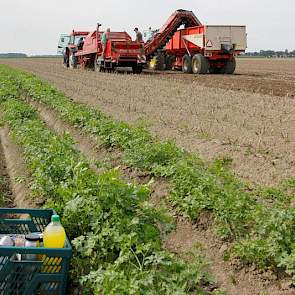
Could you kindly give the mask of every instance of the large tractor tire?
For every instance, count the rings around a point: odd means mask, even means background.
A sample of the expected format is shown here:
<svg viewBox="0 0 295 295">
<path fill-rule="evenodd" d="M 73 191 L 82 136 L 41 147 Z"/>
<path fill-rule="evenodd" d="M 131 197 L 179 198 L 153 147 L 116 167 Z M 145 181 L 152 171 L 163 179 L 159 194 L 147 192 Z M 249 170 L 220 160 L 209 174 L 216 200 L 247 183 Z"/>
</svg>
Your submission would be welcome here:
<svg viewBox="0 0 295 295">
<path fill-rule="evenodd" d="M 74 54 L 74 53 L 71 52 L 69 56 L 69 68 L 72 69 L 76 69 L 77 67 L 77 59 Z"/>
<path fill-rule="evenodd" d="M 167 70 L 171 70 L 173 69 L 173 65 L 175 61 L 175 56 L 170 55 L 166 55 L 165 58 L 165 66 L 166 64 L 165 69 Z"/>
<path fill-rule="evenodd" d="M 183 56 L 182 61 L 182 72 L 185 73 L 192 73 L 192 60 L 190 56 L 186 54 L 186 55 Z"/>
<path fill-rule="evenodd" d="M 210 65 L 208 59 L 206 58 L 201 54 L 195 54 L 192 59 L 192 72 L 195 74 L 207 74 L 209 70 Z"/>
<path fill-rule="evenodd" d="M 227 61 L 224 68 L 224 74 L 233 74 L 235 72 L 236 66 L 236 61 L 235 57 L 233 57 Z"/>
<path fill-rule="evenodd" d="M 163 53 L 161 52 L 160 52 L 155 56 L 153 57 L 149 63 L 149 69 L 152 70 L 157 70 L 161 71 L 165 70 L 165 57 Z"/>
<path fill-rule="evenodd" d="M 104 70 L 104 68 L 101 61 L 99 60 L 100 56 L 96 56 L 94 59 L 94 71 L 97 72 L 103 72 Z"/>
<path fill-rule="evenodd" d="M 69 52 L 65 51 L 63 53 L 63 66 L 67 68 L 69 67 L 69 58 L 68 53 Z"/>
</svg>

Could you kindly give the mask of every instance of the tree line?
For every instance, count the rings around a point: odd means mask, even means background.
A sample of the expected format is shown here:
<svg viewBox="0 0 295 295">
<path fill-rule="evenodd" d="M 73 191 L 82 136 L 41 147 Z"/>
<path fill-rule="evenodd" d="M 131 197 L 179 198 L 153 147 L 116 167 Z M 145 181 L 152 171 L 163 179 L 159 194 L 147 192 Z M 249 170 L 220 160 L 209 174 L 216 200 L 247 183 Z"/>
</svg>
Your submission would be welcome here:
<svg viewBox="0 0 295 295">
<path fill-rule="evenodd" d="M 22 53 L 0 53 L 0 58 L 26 58 L 27 56 L 26 54 Z"/>
<path fill-rule="evenodd" d="M 290 52 L 287 48 L 285 51 L 263 50 L 258 51 L 260 52 L 249 52 L 245 53 L 245 56 L 260 57 L 277 58 L 282 58 L 295 57 L 295 50 L 291 51 Z"/>
</svg>

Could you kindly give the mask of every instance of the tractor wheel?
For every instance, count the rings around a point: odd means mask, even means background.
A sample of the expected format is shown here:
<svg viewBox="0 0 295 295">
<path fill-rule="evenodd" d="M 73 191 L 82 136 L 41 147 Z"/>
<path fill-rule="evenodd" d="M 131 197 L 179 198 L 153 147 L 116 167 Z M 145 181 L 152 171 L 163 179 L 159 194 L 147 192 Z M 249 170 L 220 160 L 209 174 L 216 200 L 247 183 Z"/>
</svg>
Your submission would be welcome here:
<svg viewBox="0 0 295 295">
<path fill-rule="evenodd" d="M 192 60 L 190 56 L 188 55 L 184 55 L 182 61 L 182 72 L 185 73 L 192 73 Z"/>
<path fill-rule="evenodd" d="M 63 55 L 63 63 L 64 67 L 68 68 L 69 66 L 69 58 L 67 52 L 64 52 Z"/>
<path fill-rule="evenodd" d="M 192 59 L 192 70 L 194 74 L 207 74 L 209 70 L 209 62 L 207 58 L 206 58 L 201 54 L 195 54 Z"/>
<path fill-rule="evenodd" d="M 227 74 L 233 74 L 235 72 L 236 66 L 236 61 L 235 57 L 233 57 L 227 61 L 224 68 L 224 73 Z"/>
<path fill-rule="evenodd" d="M 69 68 L 74 69 L 78 68 L 77 67 L 77 59 L 74 54 L 75 53 L 70 53 L 69 60 Z"/>
<path fill-rule="evenodd" d="M 156 70 L 162 71 L 165 70 L 165 58 L 164 54 L 160 52 L 161 53 L 158 53 L 156 58 L 157 60 L 156 66 Z"/>
<path fill-rule="evenodd" d="M 101 61 L 98 61 L 99 56 L 97 56 L 96 58 L 95 56 L 94 63 L 94 71 L 97 72 L 101 72 L 103 71 L 103 67 Z"/>
<path fill-rule="evenodd" d="M 159 71 L 165 70 L 165 58 L 164 54 L 160 52 L 156 55 L 150 60 L 148 68 L 151 70 L 161 70 Z"/>
<path fill-rule="evenodd" d="M 172 70 L 173 66 L 173 64 L 175 61 L 175 56 L 170 55 L 166 55 L 165 60 L 165 65 L 166 65 L 165 69 L 168 70 Z"/>
</svg>

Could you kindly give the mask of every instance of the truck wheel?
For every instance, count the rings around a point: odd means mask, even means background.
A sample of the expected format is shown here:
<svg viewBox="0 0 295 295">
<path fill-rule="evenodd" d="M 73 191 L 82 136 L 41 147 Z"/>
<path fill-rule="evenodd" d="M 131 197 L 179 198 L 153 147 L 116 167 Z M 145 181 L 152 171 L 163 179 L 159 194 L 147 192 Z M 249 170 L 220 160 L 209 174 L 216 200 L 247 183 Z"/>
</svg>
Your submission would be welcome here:
<svg viewBox="0 0 295 295">
<path fill-rule="evenodd" d="M 72 52 L 71 54 L 70 52 L 69 61 L 69 68 L 74 69 L 78 68 L 77 67 L 77 59 Z"/>
<path fill-rule="evenodd" d="M 236 66 L 236 61 L 235 57 L 233 57 L 227 61 L 225 66 L 224 69 L 224 73 L 227 74 L 233 74 L 235 72 Z"/>
<path fill-rule="evenodd" d="M 192 73 L 192 60 L 190 56 L 188 55 L 184 55 L 182 61 L 182 72 L 185 73 Z"/>
<path fill-rule="evenodd" d="M 206 58 L 201 54 L 195 54 L 192 59 L 192 70 L 194 74 L 207 74 L 210 66 L 208 59 Z"/>
<path fill-rule="evenodd" d="M 100 61 L 98 64 L 98 58 L 100 57 L 96 57 L 94 60 L 94 71 L 97 72 L 101 72 L 103 71 L 103 67 Z"/>
</svg>

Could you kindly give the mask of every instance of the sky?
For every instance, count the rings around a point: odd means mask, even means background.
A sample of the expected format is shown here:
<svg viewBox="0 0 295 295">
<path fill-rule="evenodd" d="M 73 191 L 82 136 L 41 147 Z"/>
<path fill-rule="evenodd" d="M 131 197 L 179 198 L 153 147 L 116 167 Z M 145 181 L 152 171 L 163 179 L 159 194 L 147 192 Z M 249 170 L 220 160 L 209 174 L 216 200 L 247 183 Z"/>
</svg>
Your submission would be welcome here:
<svg viewBox="0 0 295 295">
<path fill-rule="evenodd" d="M 95 30 L 97 21 L 103 24 L 102 29 L 109 27 L 114 31 L 126 30 L 134 37 L 133 27 L 139 27 L 142 31 L 151 26 L 156 29 L 161 27 L 175 10 L 180 8 L 192 10 L 203 24 L 247 25 L 248 38 L 248 51 L 254 51 L 262 49 L 295 50 L 295 26 L 294 22 L 295 0 L 282 0 L 278 1 L 262 0 L 246 0 L 242 1 L 234 0 L 212 0 L 208 1 L 190 0 L 108 0 L 104 1 L 96 0 L 1 0 L 0 11 L 0 53 L 7 52 L 21 52 L 29 54 L 56 54 L 58 38 L 61 33 L 70 33 L 73 28 L 77 30 Z"/>
</svg>

